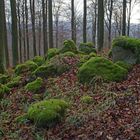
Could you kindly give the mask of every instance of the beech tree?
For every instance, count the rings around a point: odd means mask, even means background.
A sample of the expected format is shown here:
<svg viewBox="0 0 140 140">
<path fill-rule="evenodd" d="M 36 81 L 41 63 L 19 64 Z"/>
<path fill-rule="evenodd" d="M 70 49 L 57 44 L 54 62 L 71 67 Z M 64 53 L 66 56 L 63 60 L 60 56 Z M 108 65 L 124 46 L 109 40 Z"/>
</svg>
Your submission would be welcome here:
<svg viewBox="0 0 140 140">
<path fill-rule="evenodd" d="M 98 0 L 98 26 L 97 30 L 98 28 L 97 33 L 97 43 L 98 51 L 100 52 L 102 50 L 104 43 L 104 0 Z"/>
<path fill-rule="evenodd" d="M 5 8 L 4 4 L 4 0 L 0 0 L 0 18 L 1 16 L 0 24 L 0 73 L 4 73 L 5 71 L 4 61 L 5 55 L 5 34 L 6 30 L 5 29 L 5 25 L 3 24 L 7 23 L 5 21 L 5 10 L 4 6 Z"/>
<path fill-rule="evenodd" d="M 17 63 L 18 65 L 18 37 L 17 22 L 17 17 L 16 4 L 16 0 L 10 0 L 11 10 L 12 25 L 12 47 L 13 61 L 13 65 L 14 67 Z"/>
</svg>

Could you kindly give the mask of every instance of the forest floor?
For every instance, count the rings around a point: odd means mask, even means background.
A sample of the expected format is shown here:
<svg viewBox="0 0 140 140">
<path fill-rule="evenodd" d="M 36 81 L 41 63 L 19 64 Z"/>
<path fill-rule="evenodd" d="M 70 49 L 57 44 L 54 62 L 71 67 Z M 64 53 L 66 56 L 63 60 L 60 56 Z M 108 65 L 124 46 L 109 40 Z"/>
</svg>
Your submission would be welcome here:
<svg viewBox="0 0 140 140">
<path fill-rule="evenodd" d="M 44 98 L 44 94 L 40 90 L 40 94 L 33 94 L 29 92 L 25 92 L 20 83 L 18 87 L 13 89 L 8 96 L 7 94 L 1 102 L 0 107 L 0 140 L 139 140 L 140 138 L 140 65 L 135 65 L 132 70 L 129 74 L 126 80 L 120 83 L 104 83 L 100 78 L 94 79 L 96 80 L 96 84 L 88 86 L 79 84 L 77 77 L 77 68 L 73 68 L 68 72 L 56 78 L 49 79 L 44 81 L 44 86 L 47 90 L 46 94 L 47 98 L 61 98 L 72 103 L 66 114 L 65 119 L 55 127 L 50 129 L 44 128 L 37 128 L 27 120 L 25 120 L 21 123 L 16 123 L 16 118 L 21 115 L 25 114 L 30 104 L 36 101 L 40 101 Z M 91 104 L 86 104 L 82 103 L 80 98 L 84 95 L 89 95 L 93 98 L 94 102 Z M 23 78 L 23 81 L 25 81 L 27 77 Z M 41 89 L 44 90 L 44 88 Z"/>
</svg>

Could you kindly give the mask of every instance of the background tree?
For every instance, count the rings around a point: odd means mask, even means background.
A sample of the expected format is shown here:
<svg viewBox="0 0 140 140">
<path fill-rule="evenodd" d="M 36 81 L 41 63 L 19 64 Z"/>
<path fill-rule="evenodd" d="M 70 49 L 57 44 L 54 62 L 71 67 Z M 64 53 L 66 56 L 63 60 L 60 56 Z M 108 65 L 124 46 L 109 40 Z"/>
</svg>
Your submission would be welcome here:
<svg viewBox="0 0 140 140">
<path fill-rule="evenodd" d="M 49 17 L 48 15 L 49 21 L 48 20 L 49 23 L 49 48 L 53 48 L 53 22 L 52 9 L 52 0 L 48 0 L 48 7 Z"/>
<path fill-rule="evenodd" d="M 4 6 L 5 8 L 4 4 L 4 0 L 1 0 L 0 3 L 0 18 L 1 16 L 0 25 L 0 73 L 4 73 L 5 69 L 4 64 L 4 60 L 5 54 L 4 56 L 5 52 L 4 50 L 5 48 L 5 36 L 4 36 L 6 31 L 5 28 L 4 23 L 5 25 L 5 21 L 3 20 L 5 20 L 4 15 L 5 17 L 5 11 Z"/>
<path fill-rule="evenodd" d="M 75 13 L 74 0 L 71 0 L 71 27 L 72 35 L 72 39 L 76 44 L 76 28 L 75 17 Z"/>
<path fill-rule="evenodd" d="M 127 1 L 125 0 L 123 0 L 123 16 L 122 29 L 122 35 L 125 36 L 126 34 L 126 8 L 127 4 L 126 6 Z"/>
<path fill-rule="evenodd" d="M 99 53 L 103 48 L 104 42 L 104 0 L 98 0 L 98 24 L 97 39 L 97 45 Z"/>
<path fill-rule="evenodd" d="M 84 6 L 83 10 L 84 8 L 83 17 L 83 42 L 86 43 L 87 41 L 87 0 L 84 0 Z"/>
<path fill-rule="evenodd" d="M 13 61 L 13 65 L 14 67 L 17 63 L 18 65 L 18 36 L 17 23 L 17 19 L 16 4 L 16 0 L 10 0 L 11 7 L 11 11 L 12 25 L 12 47 Z"/>
</svg>

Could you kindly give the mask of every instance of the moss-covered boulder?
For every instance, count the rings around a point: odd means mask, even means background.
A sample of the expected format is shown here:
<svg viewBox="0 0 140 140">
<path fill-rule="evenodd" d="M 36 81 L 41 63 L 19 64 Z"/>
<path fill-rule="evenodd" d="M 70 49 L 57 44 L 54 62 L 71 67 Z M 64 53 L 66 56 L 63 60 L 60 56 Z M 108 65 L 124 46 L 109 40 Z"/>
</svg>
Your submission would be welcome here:
<svg viewBox="0 0 140 140">
<path fill-rule="evenodd" d="M 41 56 L 37 56 L 33 58 L 33 62 L 34 62 L 39 66 L 43 65 L 45 62 L 45 58 Z"/>
<path fill-rule="evenodd" d="M 25 87 L 26 90 L 31 92 L 36 93 L 42 88 L 43 82 L 42 78 L 37 78 L 35 81 L 28 83 Z"/>
<path fill-rule="evenodd" d="M 68 59 L 65 57 L 60 56 L 62 55 L 58 55 L 54 57 L 47 63 L 47 64 L 36 69 L 33 73 L 33 75 L 37 76 L 35 77 L 40 77 L 45 78 L 58 76 L 69 70 L 71 66 L 68 64 L 66 60 Z"/>
<path fill-rule="evenodd" d="M 123 61 L 118 61 L 114 64 L 116 64 L 128 70 L 131 70 L 133 66 L 132 65 L 127 63 Z"/>
<path fill-rule="evenodd" d="M 80 82 L 83 83 L 88 83 L 92 81 L 94 77 L 99 76 L 100 76 L 106 81 L 120 81 L 127 77 L 128 72 L 127 70 L 115 64 L 111 61 L 105 58 L 101 57 L 94 57 L 96 58 L 92 58 L 85 63 L 79 68 L 78 77 Z"/>
<path fill-rule="evenodd" d="M 22 77 L 18 76 L 13 78 L 5 85 L 9 88 L 11 88 L 19 86 L 20 83 L 22 79 Z"/>
<path fill-rule="evenodd" d="M 80 58 L 80 60 L 78 64 L 78 67 L 80 67 L 91 58 L 94 57 L 98 56 L 97 55 L 96 53 L 91 53 L 88 55 L 82 55 Z"/>
<path fill-rule="evenodd" d="M 72 52 L 68 51 L 69 52 L 66 52 L 62 54 L 59 54 L 63 57 L 76 57 L 76 54 Z"/>
<path fill-rule="evenodd" d="M 77 53 L 78 52 L 77 49 L 76 45 L 73 40 L 65 40 L 63 44 L 63 46 L 61 50 L 60 48 L 60 53 L 70 52 Z"/>
<path fill-rule="evenodd" d="M 4 94 L 10 92 L 10 88 L 9 88 L 5 85 L 0 84 L 0 100 L 3 98 Z"/>
<path fill-rule="evenodd" d="M 82 96 L 80 100 L 81 100 L 82 103 L 90 104 L 93 103 L 93 98 L 91 96 L 87 95 L 86 96 Z"/>
<path fill-rule="evenodd" d="M 53 126 L 60 121 L 61 121 L 61 120 L 64 116 L 65 112 L 68 107 L 68 103 L 62 100 L 56 99 L 52 99 L 48 100 L 45 100 L 34 104 L 29 107 L 27 115 L 29 120 L 33 121 L 37 126 L 42 127 L 49 127 Z"/>
<path fill-rule="evenodd" d="M 89 42 L 85 43 L 80 43 L 79 50 L 80 51 L 86 54 L 89 54 L 93 52 L 94 53 L 96 53 L 96 50 L 93 43 L 92 42 Z"/>
<path fill-rule="evenodd" d="M 33 72 L 38 66 L 35 62 L 31 61 L 28 61 L 22 64 L 17 65 L 15 69 L 15 74 L 19 75 L 22 74 L 30 72 Z"/>
<path fill-rule="evenodd" d="M 48 49 L 46 56 L 47 59 L 49 60 L 55 56 L 59 54 L 60 49 L 56 48 L 50 48 L 52 49 Z"/>
<path fill-rule="evenodd" d="M 0 75 L 0 84 L 4 84 L 8 82 L 10 80 L 10 76 L 9 75 L 1 74 Z"/>
<path fill-rule="evenodd" d="M 113 41 L 112 48 L 111 53 L 112 51 L 112 57 L 114 62 L 121 61 L 123 61 L 127 63 L 132 64 L 140 63 L 140 39 L 137 39 L 129 37 L 121 36 L 122 37 L 115 38 Z"/>
</svg>

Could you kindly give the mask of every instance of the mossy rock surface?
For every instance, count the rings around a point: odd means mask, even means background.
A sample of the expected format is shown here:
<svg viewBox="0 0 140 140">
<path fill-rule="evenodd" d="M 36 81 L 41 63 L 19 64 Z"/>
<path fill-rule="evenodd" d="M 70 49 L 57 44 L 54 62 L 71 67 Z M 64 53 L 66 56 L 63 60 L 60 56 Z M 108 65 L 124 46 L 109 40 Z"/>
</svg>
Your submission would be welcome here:
<svg viewBox="0 0 140 140">
<path fill-rule="evenodd" d="M 70 69 L 70 65 L 67 63 L 66 58 L 61 56 L 62 55 L 58 55 L 54 57 L 53 57 L 47 64 L 40 67 L 36 69 L 33 73 L 33 75 L 36 75 L 34 76 L 45 78 L 58 76 L 62 74 Z"/>
<path fill-rule="evenodd" d="M 90 83 L 93 79 L 94 78 L 97 76 L 101 76 L 105 81 L 117 81 L 117 82 L 122 80 L 125 79 L 128 73 L 129 72 L 125 69 L 115 64 L 111 61 L 105 58 L 101 57 L 94 57 L 96 58 L 92 58 L 85 63 L 79 68 L 78 77 L 80 82 L 83 83 Z"/>
<path fill-rule="evenodd" d="M 9 89 L 6 85 L 0 84 L 0 100 L 3 98 L 4 94 L 10 92 L 10 87 Z"/>
<path fill-rule="evenodd" d="M 16 77 L 15 77 L 12 79 L 10 79 L 12 80 L 5 85 L 9 88 L 11 88 L 19 86 L 20 83 L 22 79 L 22 77 L 18 76 Z"/>
<path fill-rule="evenodd" d="M 90 59 L 90 58 L 98 56 L 95 54 L 97 53 L 91 53 L 88 55 L 82 55 L 78 64 L 78 67 L 80 67 Z"/>
<path fill-rule="evenodd" d="M 93 98 L 91 96 L 85 95 L 87 96 L 82 96 L 81 98 L 81 102 L 84 103 L 89 104 L 93 103 Z"/>
<path fill-rule="evenodd" d="M 35 62 L 34 62 L 30 60 L 22 64 L 17 65 L 15 69 L 15 74 L 19 75 L 22 74 L 30 72 L 32 72 L 39 67 L 38 66 Z"/>
<path fill-rule="evenodd" d="M 1 74 L 0 75 L 0 84 L 4 84 L 8 82 L 10 80 L 10 76 L 9 75 Z"/>
<path fill-rule="evenodd" d="M 77 53 L 78 52 L 77 49 L 76 45 L 73 40 L 65 40 L 63 44 L 63 48 L 61 50 L 60 48 L 60 53 L 70 52 Z"/>
<path fill-rule="evenodd" d="M 52 99 L 48 100 L 45 100 L 34 104 L 29 107 L 27 115 L 29 120 L 33 121 L 37 126 L 42 127 L 51 127 L 53 126 L 60 121 L 61 121 L 61 120 L 64 116 L 65 112 L 68 107 L 68 103 L 62 100 L 56 99 Z"/>
<path fill-rule="evenodd" d="M 40 90 L 43 84 L 43 82 L 42 78 L 37 78 L 35 81 L 28 83 L 25 87 L 26 90 L 31 92 L 36 93 Z"/>
<path fill-rule="evenodd" d="M 112 57 L 114 62 L 121 61 L 125 61 L 126 63 L 133 64 L 140 63 L 140 39 L 139 39 L 123 36 L 119 37 L 118 37 L 113 40 L 112 47 Z"/>
<path fill-rule="evenodd" d="M 84 54 L 89 54 L 93 52 L 94 53 L 96 53 L 96 50 L 93 43 L 92 42 L 88 42 L 86 43 L 81 43 L 79 47 L 79 51 L 86 53 Z"/>
<path fill-rule="evenodd" d="M 48 49 L 46 56 L 47 59 L 49 60 L 55 56 L 59 54 L 60 49 L 56 48 L 50 48 L 52 49 Z"/>
<path fill-rule="evenodd" d="M 68 51 L 69 52 L 66 52 L 62 54 L 59 54 L 63 57 L 76 57 L 76 54 L 72 52 Z"/>
<path fill-rule="evenodd" d="M 41 56 L 37 56 L 33 58 L 33 62 L 34 62 L 39 66 L 43 65 L 45 62 L 45 58 Z"/>
<path fill-rule="evenodd" d="M 114 64 L 116 64 L 128 70 L 131 70 L 133 66 L 133 65 L 127 63 L 123 61 L 118 61 Z"/>
</svg>

